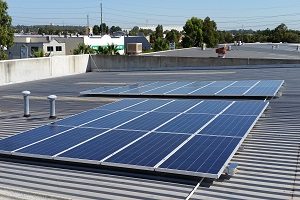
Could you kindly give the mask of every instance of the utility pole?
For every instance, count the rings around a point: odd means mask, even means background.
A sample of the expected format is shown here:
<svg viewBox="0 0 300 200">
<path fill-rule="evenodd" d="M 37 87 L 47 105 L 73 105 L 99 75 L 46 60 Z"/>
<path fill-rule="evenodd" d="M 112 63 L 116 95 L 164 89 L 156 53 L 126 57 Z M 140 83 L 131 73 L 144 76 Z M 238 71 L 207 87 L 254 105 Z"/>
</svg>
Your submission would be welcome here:
<svg viewBox="0 0 300 200">
<path fill-rule="evenodd" d="M 89 15 L 87 15 L 87 35 L 90 35 L 90 28 Z"/>
<path fill-rule="evenodd" d="M 101 37 L 103 34 L 103 15 L 102 4 L 102 0 L 100 4 L 101 10 L 101 21 L 100 28 L 101 30 L 100 29 L 101 33 Z"/>
<path fill-rule="evenodd" d="M 244 25 L 242 25 L 242 45 L 244 42 Z"/>
</svg>

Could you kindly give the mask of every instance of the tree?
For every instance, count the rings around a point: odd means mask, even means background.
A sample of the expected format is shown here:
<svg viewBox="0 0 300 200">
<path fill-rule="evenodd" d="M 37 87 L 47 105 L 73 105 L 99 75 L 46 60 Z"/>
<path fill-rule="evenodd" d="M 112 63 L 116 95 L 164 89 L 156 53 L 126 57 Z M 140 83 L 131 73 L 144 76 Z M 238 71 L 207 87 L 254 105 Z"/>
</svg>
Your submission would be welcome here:
<svg viewBox="0 0 300 200">
<path fill-rule="evenodd" d="M 143 34 L 143 36 L 148 36 L 153 34 L 155 32 L 150 29 L 139 29 L 139 31 L 138 35 Z"/>
<path fill-rule="evenodd" d="M 110 33 L 109 32 L 109 27 L 105 24 L 107 23 L 104 23 L 100 24 L 100 31 L 101 35 L 106 34 Z"/>
<path fill-rule="evenodd" d="M 163 38 L 163 26 L 162 25 L 158 25 L 156 28 L 155 33 L 155 37 L 158 38 Z"/>
<path fill-rule="evenodd" d="M 96 25 L 94 25 L 93 30 L 93 34 L 96 35 L 100 35 L 101 30 L 100 32 L 100 26 Z"/>
<path fill-rule="evenodd" d="M 288 27 L 284 24 L 283 23 L 281 24 L 274 29 L 273 36 L 273 42 L 287 42 L 285 41 L 286 39 L 286 35 L 288 31 Z"/>
<path fill-rule="evenodd" d="M 44 49 L 38 49 L 37 51 L 33 51 L 32 54 L 34 58 L 44 57 L 45 55 L 44 51 L 42 50 Z"/>
<path fill-rule="evenodd" d="M 113 35 L 113 33 L 118 31 L 122 31 L 122 29 L 118 26 L 112 26 L 109 31 L 111 35 L 112 33 Z"/>
<path fill-rule="evenodd" d="M 112 44 L 110 45 L 109 45 L 105 47 L 99 46 L 96 52 L 97 54 L 106 55 L 119 55 L 118 49 L 117 45 Z"/>
<path fill-rule="evenodd" d="M 74 55 L 83 54 L 92 54 L 96 51 L 90 47 L 92 46 L 86 45 L 83 43 L 82 43 L 78 45 L 77 49 L 74 49 L 73 53 Z"/>
<path fill-rule="evenodd" d="M 211 48 L 215 47 L 218 43 L 218 37 L 217 26 L 215 22 L 209 19 L 211 18 L 207 17 L 204 20 L 203 25 L 203 29 L 202 27 L 203 33 L 203 42 L 206 43 L 207 47 Z"/>
<path fill-rule="evenodd" d="M 12 19 L 8 14 L 7 12 L 8 6 L 6 2 L 2 0 L 0 0 L 0 60 L 3 60 L 8 58 L 8 57 L 5 51 L 4 52 L 5 48 L 7 48 L 11 47 L 13 45 L 14 33 L 13 29 L 11 25 Z"/>
<path fill-rule="evenodd" d="M 137 36 L 139 32 L 139 30 L 140 30 L 138 26 L 134 26 L 129 32 L 129 35 L 132 36 Z"/>
<path fill-rule="evenodd" d="M 184 32 L 184 37 L 182 41 L 182 46 L 185 47 L 200 47 L 203 42 L 203 30 L 202 32 L 203 24 L 203 20 L 196 17 L 192 17 L 192 18 L 188 20 L 183 28 Z"/>
<path fill-rule="evenodd" d="M 180 32 L 174 29 L 171 29 L 173 30 L 167 32 L 166 35 L 166 40 L 170 43 L 174 43 L 172 42 L 178 43 L 181 35 Z"/>
<path fill-rule="evenodd" d="M 166 40 L 160 37 L 158 38 L 157 38 L 155 42 L 153 47 L 154 51 L 163 51 L 169 49 L 169 45 L 167 44 Z"/>
<path fill-rule="evenodd" d="M 226 42 L 229 43 L 235 42 L 234 41 L 234 39 L 232 33 L 228 32 L 225 32 L 225 33 L 224 37 Z"/>
</svg>

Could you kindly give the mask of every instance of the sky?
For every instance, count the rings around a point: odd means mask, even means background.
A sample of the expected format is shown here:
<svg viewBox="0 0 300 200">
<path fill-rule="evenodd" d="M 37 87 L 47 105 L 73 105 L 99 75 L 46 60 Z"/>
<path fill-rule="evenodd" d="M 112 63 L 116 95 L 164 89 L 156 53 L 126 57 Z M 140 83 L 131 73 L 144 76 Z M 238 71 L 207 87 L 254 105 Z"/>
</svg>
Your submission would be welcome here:
<svg viewBox="0 0 300 200">
<path fill-rule="evenodd" d="M 285 23 L 289 28 L 300 30 L 300 0 L 213 0 L 147 0 L 57 0 L 6 0 L 9 7 L 8 13 L 13 17 L 13 25 L 43 25 L 51 23 L 55 25 L 87 25 L 87 14 L 89 18 L 90 27 L 98 23 L 99 26 L 101 13 L 100 4 L 102 1 L 103 9 L 103 21 L 109 26 L 119 26 L 125 29 L 130 29 L 134 26 L 144 27 L 155 26 L 161 24 L 166 27 L 181 27 L 185 24 L 186 20 L 194 16 L 203 19 L 208 16 L 216 22 L 219 30 L 246 29 L 260 30 L 268 28 L 273 29 L 281 23 Z"/>
</svg>

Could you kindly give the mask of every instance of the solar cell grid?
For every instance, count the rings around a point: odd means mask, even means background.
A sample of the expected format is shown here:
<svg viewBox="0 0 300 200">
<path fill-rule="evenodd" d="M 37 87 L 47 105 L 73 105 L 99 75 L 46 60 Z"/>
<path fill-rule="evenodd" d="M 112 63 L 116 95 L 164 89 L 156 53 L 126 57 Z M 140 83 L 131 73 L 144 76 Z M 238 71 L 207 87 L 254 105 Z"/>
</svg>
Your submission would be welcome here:
<svg viewBox="0 0 300 200">
<path fill-rule="evenodd" d="M 52 126 L 47 125 L 32 130 L 26 131 L 20 134 L 7 138 L 3 140 L 0 140 L 0 150 L 5 151 L 13 151 L 28 145 L 36 142 L 42 139 L 58 134 L 67 130 L 71 128 L 66 127 L 62 127 Z"/>
<path fill-rule="evenodd" d="M 118 125 L 126 122 L 132 119 L 142 115 L 143 113 L 127 111 L 122 111 L 118 112 L 100 119 L 84 124 L 82 127 L 88 127 L 105 128 L 112 128 Z"/>
<path fill-rule="evenodd" d="M 174 112 L 181 113 L 191 108 L 197 104 L 198 102 L 199 104 L 199 100 L 188 100 L 190 101 L 182 100 L 176 100 L 167 105 L 156 110 L 156 112 Z"/>
<path fill-rule="evenodd" d="M 219 113 L 228 106 L 229 106 L 231 102 L 229 101 L 204 101 L 204 102 L 198 105 L 187 112 L 188 113 L 195 113 L 210 114 L 215 115 Z"/>
<path fill-rule="evenodd" d="M 260 81 L 254 80 L 247 80 L 245 81 L 238 81 L 233 84 L 232 87 L 246 87 L 248 88 L 254 85 L 258 82 Z"/>
<path fill-rule="evenodd" d="M 111 114 L 115 111 L 105 110 L 91 110 L 80 114 L 80 117 L 79 117 L 76 115 L 59 121 L 52 124 L 58 125 L 75 126 L 81 125 L 81 124 L 89 122 L 94 119 L 99 118 L 105 116 L 109 114 Z"/>
<path fill-rule="evenodd" d="M 95 108 L 96 109 L 100 109 L 117 110 L 115 111 L 128 108 L 142 103 L 148 101 L 144 99 L 125 99 L 123 100 L 117 101 L 113 103 L 108 104 Z"/>
<path fill-rule="evenodd" d="M 223 136 L 240 137 L 244 137 L 247 132 L 256 119 L 256 116 L 241 116 L 221 115 L 218 117 L 211 123 L 198 134 L 211 135 Z"/>
<path fill-rule="evenodd" d="M 175 119 L 171 122 L 163 126 L 156 131 L 165 132 L 184 133 L 192 134 L 196 132 L 198 130 L 216 115 L 200 114 L 183 114 Z"/>
<path fill-rule="evenodd" d="M 126 110 L 131 111 L 150 111 L 159 107 L 164 106 L 161 108 L 164 108 L 166 103 L 171 103 L 171 101 L 169 100 L 160 100 L 152 99 L 150 100 L 149 100 L 140 104 L 136 105 L 126 109 Z"/>
<path fill-rule="evenodd" d="M 241 139 L 239 138 L 232 138 L 209 136 L 205 136 L 197 135 L 168 159 L 156 170 L 159 171 L 165 171 L 172 170 L 173 173 L 190 174 L 196 175 L 199 171 L 202 174 L 217 174 L 224 165 L 234 150 L 237 146 Z"/>
<path fill-rule="evenodd" d="M 194 91 L 191 93 L 189 94 L 194 95 L 203 95 L 208 94 L 213 95 L 217 92 L 223 89 L 225 87 L 219 86 L 220 87 L 216 87 L 208 86 L 210 87 L 205 87 L 199 90 Z"/>
<path fill-rule="evenodd" d="M 53 156 L 75 145 L 95 136 L 107 131 L 106 129 L 100 129 L 94 130 L 96 129 L 82 128 L 77 128 L 54 137 L 50 140 L 46 140 L 44 141 L 28 147 L 21 150 L 18 152 L 32 154 L 39 152 L 39 155 L 44 155 Z"/>
<path fill-rule="evenodd" d="M 93 160 L 97 162 L 124 146 L 145 134 L 145 132 L 130 131 L 120 130 L 112 130 L 112 131 L 105 133 L 94 139 L 84 143 L 83 144 L 79 146 L 56 156 L 87 160 Z"/>
<path fill-rule="evenodd" d="M 239 102 L 234 102 L 236 103 L 229 108 L 229 109 L 224 112 L 224 114 L 233 115 L 254 115 L 256 116 L 260 114 L 262 110 L 266 107 L 266 103 L 262 101 L 252 101 L 250 105 L 246 100 L 245 102 L 241 101 Z"/>
<path fill-rule="evenodd" d="M 163 113 L 153 112 L 145 115 L 128 123 L 123 125 L 120 127 L 121 129 L 138 130 L 144 130 L 149 131 L 157 127 L 162 124 L 162 122 L 168 121 L 169 120 L 177 115 L 176 113 Z"/>
<path fill-rule="evenodd" d="M 230 95 L 234 96 L 234 95 L 238 96 L 242 96 L 248 89 L 248 87 L 231 87 L 233 86 L 229 87 L 223 90 L 218 93 L 219 95 L 230 96 Z"/>
<path fill-rule="evenodd" d="M 154 132 L 141 139 L 140 141 L 135 143 L 129 147 L 112 157 L 106 160 L 106 162 L 118 163 L 132 165 L 146 166 L 153 167 L 161 160 L 167 155 L 175 148 L 186 139 L 188 138 L 188 135 L 171 134 L 161 133 L 156 133 Z"/>
</svg>

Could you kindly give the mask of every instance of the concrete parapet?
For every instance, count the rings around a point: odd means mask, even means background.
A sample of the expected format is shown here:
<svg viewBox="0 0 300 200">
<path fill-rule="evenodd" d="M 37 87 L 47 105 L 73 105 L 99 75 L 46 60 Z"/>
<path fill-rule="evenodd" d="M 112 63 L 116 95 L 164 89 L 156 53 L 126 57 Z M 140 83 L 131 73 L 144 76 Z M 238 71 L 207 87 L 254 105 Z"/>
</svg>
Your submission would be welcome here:
<svg viewBox="0 0 300 200">
<path fill-rule="evenodd" d="M 178 57 L 156 56 L 112 56 L 96 55 L 92 55 L 93 62 L 91 62 L 91 71 L 127 71 L 150 70 L 173 70 L 196 69 L 211 68 L 219 66 L 243 66 L 262 65 L 295 64 L 300 64 L 300 60 L 278 59 L 259 59 L 237 58 L 227 58 L 223 59 L 210 57 L 212 58 L 186 57 Z"/>
<path fill-rule="evenodd" d="M 89 55 L 78 55 L 74 56 L 56 56 L 43 58 L 20 59 L 16 60 L 0 61 L 0 85 L 30 81 L 49 78 L 70 75 L 84 73 L 88 70 L 89 62 Z"/>
</svg>

